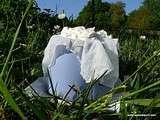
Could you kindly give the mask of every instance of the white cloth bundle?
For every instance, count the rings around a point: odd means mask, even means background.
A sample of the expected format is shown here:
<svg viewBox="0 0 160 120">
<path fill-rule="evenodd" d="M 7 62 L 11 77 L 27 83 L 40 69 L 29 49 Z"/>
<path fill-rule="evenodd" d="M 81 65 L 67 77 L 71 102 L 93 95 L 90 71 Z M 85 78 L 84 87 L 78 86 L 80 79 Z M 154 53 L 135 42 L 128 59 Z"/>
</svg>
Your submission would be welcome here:
<svg viewBox="0 0 160 120">
<path fill-rule="evenodd" d="M 53 89 L 56 95 L 69 101 L 73 101 L 77 98 L 78 94 L 75 90 L 71 89 L 73 85 L 75 89 L 82 91 L 86 88 L 91 81 L 100 77 L 105 73 L 105 74 L 99 81 L 99 83 L 96 83 L 92 88 L 88 96 L 91 99 L 96 99 L 104 95 L 109 90 L 114 87 L 114 85 L 118 83 L 119 73 L 118 47 L 118 39 L 112 39 L 111 36 L 107 36 L 107 33 L 103 30 L 96 32 L 95 33 L 94 28 L 85 29 L 84 27 L 78 27 L 72 28 L 64 27 L 60 35 L 53 35 L 50 39 L 48 44 L 44 52 L 44 57 L 42 63 L 42 67 L 44 75 L 43 77 L 39 78 L 35 81 L 29 86 L 25 89 L 28 95 L 32 96 L 33 95 L 37 95 L 45 97 L 46 96 L 50 96 L 50 94 L 53 94 Z M 52 87 L 53 84 L 53 88 Z"/>
<path fill-rule="evenodd" d="M 107 33 L 103 30 L 96 32 L 95 33 L 94 28 L 85 29 L 84 27 L 78 27 L 72 28 L 64 27 L 60 35 L 53 35 L 50 40 L 44 52 L 44 57 L 42 63 L 43 72 L 45 77 L 49 76 L 47 75 L 47 69 L 51 70 L 51 68 L 55 65 L 57 58 L 65 54 L 72 53 L 76 55 L 80 63 L 80 73 L 83 78 L 86 82 L 87 83 L 91 81 L 93 79 L 95 79 L 99 77 L 105 72 L 106 72 L 105 76 L 100 80 L 100 83 L 110 88 L 113 88 L 115 83 L 118 79 L 119 75 L 119 70 L 118 49 L 118 39 L 113 39 L 109 37 L 111 36 L 107 36 Z"/>
</svg>

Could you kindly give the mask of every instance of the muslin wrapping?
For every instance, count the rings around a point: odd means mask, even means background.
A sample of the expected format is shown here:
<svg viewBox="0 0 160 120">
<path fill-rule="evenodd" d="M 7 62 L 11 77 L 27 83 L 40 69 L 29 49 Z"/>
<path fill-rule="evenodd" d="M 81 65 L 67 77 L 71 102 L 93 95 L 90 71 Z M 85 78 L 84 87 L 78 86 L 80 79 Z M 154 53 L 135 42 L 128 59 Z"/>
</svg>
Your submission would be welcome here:
<svg viewBox="0 0 160 120">
<path fill-rule="evenodd" d="M 45 79 L 46 78 L 50 77 L 53 85 L 54 91 L 55 89 L 57 95 L 63 98 L 67 93 L 74 84 L 78 89 L 86 88 L 84 87 L 93 80 L 100 77 L 104 72 L 105 74 L 93 88 L 91 92 L 91 96 L 95 99 L 104 95 L 106 91 L 114 87 L 115 84 L 119 77 L 119 71 L 118 48 L 118 39 L 114 39 L 110 38 L 104 30 L 96 32 L 95 33 L 94 28 L 85 29 L 84 27 L 79 27 L 71 28 L 65 27 L 61 32 L 61 34 L 57 35 L 53 35 L 50 39 L 48 44 L 44 52 L 44 57 L 42 63 L 42 67 Z M 66 99 L 72 101 L 77 95 L 75 91 L 71 90 L 69 94 L 67 95 Z M 48 82 L 48 90 L 50 94 L 52 94 L 51 83 L 49 80 Z"/>
</svg>

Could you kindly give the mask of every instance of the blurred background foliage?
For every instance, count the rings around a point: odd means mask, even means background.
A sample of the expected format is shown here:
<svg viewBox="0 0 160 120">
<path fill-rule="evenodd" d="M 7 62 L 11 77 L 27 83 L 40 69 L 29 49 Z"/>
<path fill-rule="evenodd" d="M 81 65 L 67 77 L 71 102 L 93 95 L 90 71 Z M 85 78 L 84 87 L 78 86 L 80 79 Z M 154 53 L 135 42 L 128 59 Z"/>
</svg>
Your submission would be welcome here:
<svg viewBox="0 0 160 120">
<path fill-rule="evenodd" d="M 82 10 L 77 18 L 69 17 L 62 20 L 58 19 L 58 14 L 56 10 L 47 9 L 41 10 L 35 1 L 26 19 L 25 19 L 19 34 L 18 39 L 16 43 L 15 48 L 12 54 L 12 60 L 16 61 L 11 72 L 10 77 L 18 82 L 20 82 L 25 79 L 28 79 L 32 81 L 39 76 L 42 76 L 41 67 L 41 63 L 43 56 L 43 52 L 50 38 L 53 34 L 57 34 L 57 32 L 53 26 L 58 25 L 62 27 L 67 26 L 71 27 L 78 26 L 93 27 L 95 26 L 96 30 L 104 29 L 105 30 L 114 37 L 118 37 L 120 42 L 120 74 L 123 81 L 124 75 L 129 75 L 135 70 L 136 70 L 139 64 L 143 63 L 144 60 L 140 60 L 139 57 L 148 50 L 146 54 L 144 54 L 148 56 L 158 48 L 159 48 L 159 36 L 160 32 L 158 31 L 160 28 L 160 6 L 159 8 L 160 0 L 144 0 L 143 4 L 137 9 L 128 14 L 127 15 L 124 9 L 125 5 L 123 2 L 110 3 L 108 2 L 102 2 L 102 0 L 94 0 L 94 8 L 92 1 L 88 1 L 88 3 Z M 13 39 L 15 32 L 20 21 L 23 13 L 28 4 L 28 0 L 15 0 L 17 1 L 9 0 L 1 0 L 0 9 L 0 70 L 4 63 Z M 142 35 L 147 36 L 146 40 L 142 40 L 138 37 Z M 94 16 L 94 24 L 92 22 Z"/>
<path fill-rule="evenodd" d="M 25 78 L 22 78 L 22 76 L 26 76 L 27 77 L 31 75 L 31 73 L 27 73 L 32 70 L 32 74 L 33 76 L 33 71 L 40 71 L 41 69 L 41 63 L 43 55 L 43 51 L 46 46 L 48 42 L 50 37 L 53 35 L 54 25 L 58 25 L 56 24 L 62 25 L 62 22 L 57 18 L 57 14 L 56 12 L 49 9 L 45 9 L 41 11 L 36 2 L 35 0 L 32 8 L 31 8 L 27 17 L 24 21 L 22 26 L 16 43 L 15 48 L 12 54 L 12 59 L 20 62 L 15 63 L 13 71 L 14 73 L 11 74 L 13 79 L 21 79 L 21 80 L 17 80 L 15 81 L 20 81 Z M 26 0 L 19 0 L 15 1 L 11 0 L 1 0 L 0 3 L 0 64 L 0 69 L 1 69 L 8 53 L 16 30 L 19 24 L 24 11 L 28 5 L 28 1 Z M 70 21 L 66 18 L 65 17 L 65 22 L 66 24 Z M 38 70 L 34 70 L 34 69 L 38 67 Z"/>
<path fill-rule="evenodd" d="M 138 40 L 140 35 L 145 35 L 149 38 L 159 38 L 160 20 L 160 10 L 159 3 L 160 1 L 156 0 L 144 0 L 143 4 L 138 8 L 140 9 L 135 10 L 128 14 L 127 15 L 124 9 L 125 5 L 123 2 L 110 3 L 108 2 L 102 2 L 102 0 L 94 0 L 94 8 L 92 1 L 88 1 L 88 3 L 82 10 L 77 18 L 70 17 L 60 20 L 57 18 L 58 14 L 56 10 L 47 9 L 41 10 L 35 0 L 32 7 L 29 12 L 29 14 L 25 20 L 22 26 L 12 57 L 13 60 L 25 59 L 21 61 L 14 64 L 14 73 L 12 77 L 15 79 L 25 79 L 21 76 L 31 77 L 31 73 L 37 77 L 41 74 L 41 61 L 43 57 L 43 52 L 51 36 L 56 33 L 54 26 L 57 25 L 61 26 L 60 30 L 64 26 L 68 26 L 72 27 L 77 26 L 94 27 L 95 25 L 96 30 L 104 29 L 105 30 L 114 37 L 118 37 L 120 39 L 120 43 L 123 49 L 122 48 L 123 57 L 127 58 L 128 53 L 126 50 L 124 54 L 125 44 L 121 44 L 123 42 L 128 39 L 131 41 L 130 39 Z M 0 60 L 1 64 L 0 65 L 0 69 L 1 69 L 5 60 L 5 56 L 7 55 L 17 27 L 21 19 L 21 17 L 28 3 L 28 0 L 18 0 L 14 1 L 12 0 L 1 0 L 0 9 Z M 33 74 L 33 71 L 37 71 L 36 74 Z M 137 61 L 133 60 L 133 63 L 137 63 Z M 94 24 L 92 22 L 94 16 Z M 130 58 L 134 59 L 134 55 Z M 36 68 L 38 70 L 33 70 Z"/>
<path fill-rule="evenodd" d="M 69 17 L 62 20 L 58 20 L 58 14 L 56 10 L 47 9 L 41 10 L 35 0 L 32 7 L 29 12 L 29 14 L 26 19 L 25 19 L 19 34 L 18 39 L 16 43 L 15 48 L 12 54 L 12 60 L 16 60 L 16 61 L 11 72 L 10 77 L 18 82 L 28 79 L 32 81 L 39 76 L 42 76 L 41 66 L 41 62 L 43 57 L 43 52 L 50 38 L 53 34 L 57 34 L 54 26 L 57 25 L 61 26 L 60 30 L 64 26 L 68 26 L 72 27 L 77 26 L 94 27 L 95 25 L 96 30 L 104 29 L 105 30 L 114 37 L 118 37 L 120 42 L 120 76 L 123 81 L 124 75 L 129 75 L 135 70 L 136 70 L 139 64 L 143 63 L 143 61 L 139 60 L 139 56 L 140 56 L 148 50 L 149 52 L 145 53 L 148 55 L 155 51 L 159 46 L 159 41 L 155 40 L 159 39 L 160 17 L 160 9 L 158 0 L 144 0 L 143 4 L 137 9 L 128 14 L 127 15 L 124 9 L 125 5 L 123 2 L 110 3 L 108 2 L 102 2 L 102 0 L 94 0 L 94 8 L 92 1 L 88 1 L 88 3 L 82 10 L 77 18 Z M 0 69 L 1 69 L 8 53 L 10 47 L 17 27 L 21 19 L 23 13 L 28 4 L 28 0 L 15 0 L 17 1 L 9 0 L 1 0 L 0 9 Z M 146 40 L 141 40 L 138 36 L 143 35 L 147 36 Z M 94 16 L 94 24 L 92 22 Z M 148 39 L 154 39 L 154 40 L 147 40 Z"/>
</svg>

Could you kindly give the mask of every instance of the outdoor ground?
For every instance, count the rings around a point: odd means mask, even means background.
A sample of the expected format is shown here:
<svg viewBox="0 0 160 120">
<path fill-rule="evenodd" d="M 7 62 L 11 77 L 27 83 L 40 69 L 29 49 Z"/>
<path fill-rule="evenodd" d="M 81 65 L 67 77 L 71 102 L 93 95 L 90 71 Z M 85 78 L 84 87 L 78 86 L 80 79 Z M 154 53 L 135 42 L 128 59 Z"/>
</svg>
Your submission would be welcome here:
<svg viewBox="0 0 160 120">
<path fill-rule="evenodd" d="M 43 57 L 43 52 L 51 36 L 58 33 L 65 25 L 70 27 L 77 26 L 86 18 L 86 14 L 82 14 L 77 23 L 72 19 L 63 18 L 63 20 L 59 20 L 56 14 L 49 10 L 43 12 L 39 12 L 38 6 L 32 4 L 32 0 L 28 0 L 31 2 L 17 1 L 9 1 L 3 0 L 0 3 L 0 68 L 1 72 L 0 77 L 0 120 L 53 120 L 77 120 L 81 119 L 86 120 L 104 120 L 108 119 L 135 120 L 158 120 L 160 117 L 160 37 L 157 29 L 152 30 L 144 29 L 129 29 L 125 26 L 115 30 L 107 27 L 106 23 L 101 23 L 97 25 L 100 28 L 107 30 L 108 33 L 119 39 L 119 53 L 120 79 L 122 80 L 122 84 L 113 89 L 101 98 L 95 101 L 88 100 L 86 97 L 89 89 L 83 92 L 78 100 L 70 104 L 64 101 L 58 102 L 58 97 L 53 95 L 52 97 L 47 98 L 37 97 L 31 98 L 25 94 L 24 88 L 27 86 L 40 76 L 42 76 L 41 62 Z M 125 94 L 119 99 L 120 106 L 120 110 L 119 112 L 107 110 L 112 102 L 112 98 L 115 94 L 122 92 Z M 62 27 L 58 30 L 53 27 L 58 24 Z M 139 37 L 143 35 L 147 36 L 145 38 Z M 101 15 L 97 18 L 101 18 L 105 21 Z M 156 18 L 156 23 L 160 19 Z M 139 16 L 144 15 L 140 12 Z M 134 26 L 138 25 L 135 21 Z M 100 24 L 105 24 L 104 26 L 100 26 Z M 148 11 L 143 13 L 148 14 Z M 109 10 L 115 10 L 114 8 Z M 103 14 L 97 14 L 98 16 Z"/>
</svg>

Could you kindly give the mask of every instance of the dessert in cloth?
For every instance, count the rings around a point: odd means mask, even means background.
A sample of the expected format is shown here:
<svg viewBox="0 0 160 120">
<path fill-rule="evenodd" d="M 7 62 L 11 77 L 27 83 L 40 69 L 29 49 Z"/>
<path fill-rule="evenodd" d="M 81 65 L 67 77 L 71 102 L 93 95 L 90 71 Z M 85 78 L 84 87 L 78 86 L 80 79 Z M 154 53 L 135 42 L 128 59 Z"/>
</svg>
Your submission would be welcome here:
<svg viewBox="0 0 160 120">
<path fill-rule="evenodd" d="M 78 95 L 75 90 L 76 89 L 80 91 L 86 88 L 91 81 L 96 79 L 103 75 L 99 81 L 93 86 L 90 92 L 89 97 L 92 99 L 96 99 L 102 96 L 109 90 L 114 87 L 119 78 L 119 70 L 118 47 L 118 39 L 113 39 L 103 30 L 95 32 L 94 28 L 89 28 L 87 29 L 82 26 L 77 27 L 73 28 L 64 27 L 59 35 L 53 35 L 50 39 L 48 44 L 44 51 L 44 57 L 42 63 L 43 77 L 39 78 L 29 86 L 26 88 L 27 94 L 35 94 L 33 95 L 39 94 L 39 96 L 48 96 L 53 94 L 53 88 L 56 94 L 56 95 L 69 101 L 72 101 L 76 99 Z M 73 85 L 74 89 L 70 89 Z M 33 87 L 34 91 L 30 88 Z"/>
</svg>

